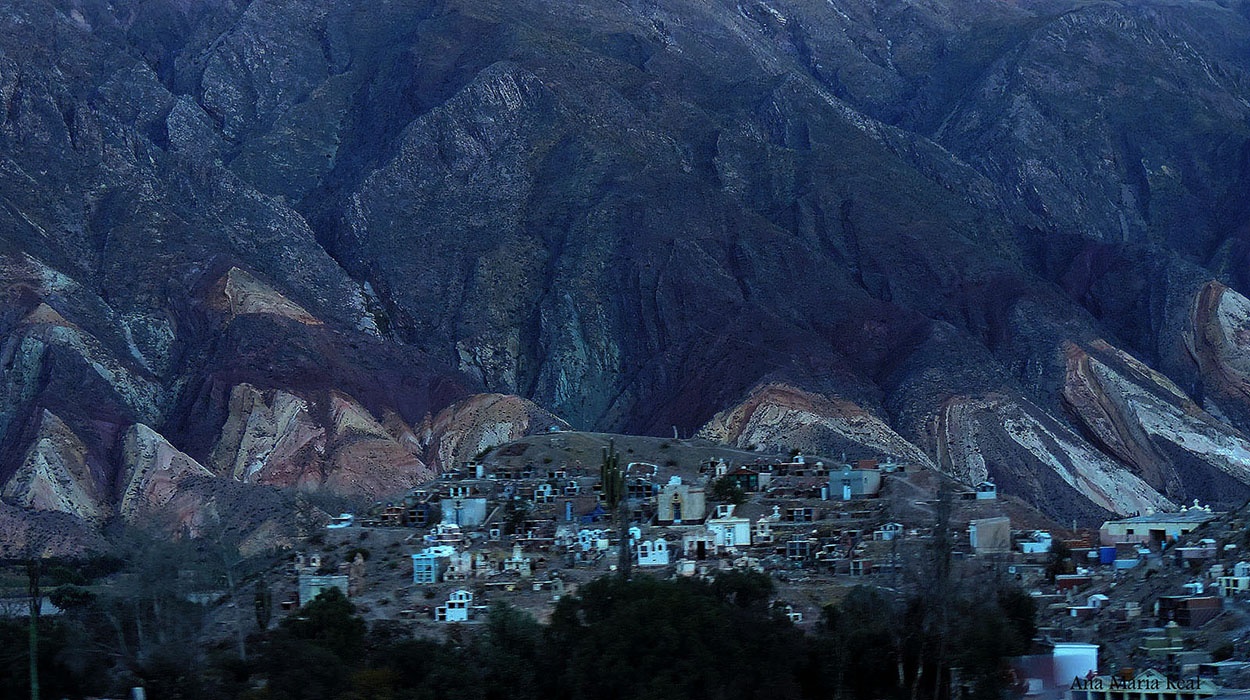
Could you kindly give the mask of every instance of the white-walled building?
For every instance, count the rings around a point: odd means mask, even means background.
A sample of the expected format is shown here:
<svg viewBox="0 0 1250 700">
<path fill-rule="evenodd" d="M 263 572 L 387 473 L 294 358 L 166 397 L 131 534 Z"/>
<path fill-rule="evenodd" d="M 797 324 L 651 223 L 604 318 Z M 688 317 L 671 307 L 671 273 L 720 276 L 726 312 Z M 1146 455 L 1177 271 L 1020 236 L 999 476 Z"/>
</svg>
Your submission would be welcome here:
<svg viewBox="0 0 1250 700">
<path fill-rule="evenodd" d="M 437 607 L 435 611 L 435 620 L 439 622 L 464 622 L 469 620 L 473 597 L 473 592 L 461 589 L 453 592 L 449 597 L 445 605 Z"/>
<path fill-rule="evenodd" d="M 750 519 L 734 515 L 735 505 L 717 505 L 717 517 L 707 520 L 706 527 L 715 539 L 715 544 L 719 547 L 742 547 L 749 546 L 752 542 L 751 538 L 752 530 Z"/>
<path fill-rule="evenodd" d="M 659 537 L 654 540 L 641 540 L 638 545 L 638 565 L 642 567 L 667 566 L 670 562 L 669 549 L 667 541 L 663 537 Z"/>
</svg>

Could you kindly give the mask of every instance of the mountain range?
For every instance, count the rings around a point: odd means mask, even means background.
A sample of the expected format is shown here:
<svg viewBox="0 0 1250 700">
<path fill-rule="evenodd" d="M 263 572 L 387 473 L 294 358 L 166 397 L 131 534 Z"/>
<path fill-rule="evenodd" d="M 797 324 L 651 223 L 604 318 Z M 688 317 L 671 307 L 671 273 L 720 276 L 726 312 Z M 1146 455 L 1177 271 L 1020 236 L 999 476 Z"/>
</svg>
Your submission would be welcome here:
<svg viewBox="0 0 1250 700">
<path fill-rule="evenodd" d="M 138 522 L 163 509 L 183 528 L 203 527 L 206 512 L 267 513 L 290 497 L 285 486 L 379 497 L 404 490 L 487 448 L 553 426 L 650 435 L 699 435 L 739 447 L 902 458 L 973 484 L 988 478 L 1058 520 L 1089 520 L 1192 502 L 1238 506 L 1250 496 L 1250 2 L 1238 0 L 372 0 L 11 0 L 0 20 L 0 516 L 96 528 L 117 518 Z"/>
</svg>

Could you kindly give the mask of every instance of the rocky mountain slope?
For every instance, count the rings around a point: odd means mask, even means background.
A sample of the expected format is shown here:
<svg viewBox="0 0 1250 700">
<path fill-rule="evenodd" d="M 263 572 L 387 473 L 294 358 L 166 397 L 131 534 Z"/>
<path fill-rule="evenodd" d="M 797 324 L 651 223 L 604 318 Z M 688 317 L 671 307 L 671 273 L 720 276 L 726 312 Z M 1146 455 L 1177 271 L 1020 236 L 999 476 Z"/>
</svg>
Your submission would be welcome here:
<svg viewBox="0 0 1250 700">
<path fill-rule="evenodd" d="M 213 481 L 331 489 L 376 496 L 402 489 L 493 444 L 554 425 L 645 434 L 702 433 L 731 444 L 894 454 L 970 481 L 988 477 L 1057 517 L 1092 519 L 1200 498 L 1228 506 L 1250 498 L 1250 78 L 1250 4 L 1242 1 L 622 0 L 618 2 L 251 0 L 12 0 L 0 16 L 0 476 L 5 502 L 99 523 L 175 502 L 192 519 L 191 485 Z"/>
</svg>

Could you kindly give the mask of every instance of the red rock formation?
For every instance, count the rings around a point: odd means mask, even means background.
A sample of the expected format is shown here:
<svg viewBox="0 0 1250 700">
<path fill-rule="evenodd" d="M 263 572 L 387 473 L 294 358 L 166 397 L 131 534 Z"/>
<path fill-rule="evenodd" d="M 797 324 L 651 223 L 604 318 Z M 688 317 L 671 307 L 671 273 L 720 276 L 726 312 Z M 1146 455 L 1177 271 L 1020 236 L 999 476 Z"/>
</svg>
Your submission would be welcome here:
<svg viewBox="0 0 1250 700">
<path fill-rule="evenodd" d="M 1125 514 L 1152 509 L 1170 509 L 1174 504 L 1141 479 L 1090 446 L 1076 433 L 1022 397 L 1003 392 L 976 396 L 952 396 L 934 417 L 929 430 L 936 449 L 939 468 L 966 483 L 974 483 L 988 477 L 1010 492 L 1019 494 L 1045 511 L 1079 513 L 1084 509 L 1073 497 L 1078 494 L 1106 511 Z"/>
<path fill-rule="evenodd" d="M 242 481 L 283 487 L 316 488 L 324 486 L 340 492 L 375 497 L 400 492 L 434 476 L 434 472 L 351 397 L 336 392 L 311 400 L 283 390 L 262 391 L 242 383 L 232 390 L 229 413 L 210 460 L 215 473 Z"/>
<path fill-rule="evenodd" d="M 1186 346 L 1198 367 L 1206 399 L 1242 418 L 1250 408 L 1250 299 L 1217 282 L 1211 281 L 1194 298 L 1189 328 L 1185 338 Z"/>
</svg>

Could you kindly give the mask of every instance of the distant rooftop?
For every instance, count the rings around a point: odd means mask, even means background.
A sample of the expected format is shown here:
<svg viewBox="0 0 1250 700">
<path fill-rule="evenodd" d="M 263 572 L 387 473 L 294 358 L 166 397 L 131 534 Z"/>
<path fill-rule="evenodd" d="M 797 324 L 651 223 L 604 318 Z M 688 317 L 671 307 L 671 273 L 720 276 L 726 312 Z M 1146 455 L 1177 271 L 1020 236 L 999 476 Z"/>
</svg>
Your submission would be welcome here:
<svg viewBox="0 0 1250 700">
<path fill-rule="evenodd" d="M 1204 523 L 1217 517 L 1220 513 L 1199 509 L 1191 509 L 1183 512 L 1165 512 L 1142 515 L 1116 520 L 1112 522 L 1142 524 L 1159 523 Z"/>
</svg>

